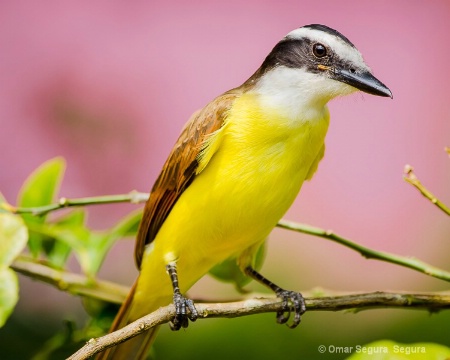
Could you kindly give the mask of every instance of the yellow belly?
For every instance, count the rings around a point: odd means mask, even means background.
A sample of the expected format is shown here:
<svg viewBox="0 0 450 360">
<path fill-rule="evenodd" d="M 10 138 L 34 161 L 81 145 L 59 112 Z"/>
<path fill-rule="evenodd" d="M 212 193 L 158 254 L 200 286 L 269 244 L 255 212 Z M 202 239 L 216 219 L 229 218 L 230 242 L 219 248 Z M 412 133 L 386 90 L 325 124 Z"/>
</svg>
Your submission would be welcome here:
<svg viewBox="0 0 450 360">
<path fill-rule="evenodd" d="M 263 109 L 257 97 L 250 95 L 244 95 L 234 103 L 225 126 L 220 135 L 220 145 L 203 170 L 182 195 L 173 208 L 144 257 L 138 286 L 135 296 L 135 302 L 147 304 L 141 309 L 143 314 L 172 300 L 172 287 L 165 271 L 165 264 L 176 260 L 182 293 L 188 289 L 215 265 L 231 257 L 237 256 L 248 248 L 264 240 L 295 199 L 312 166 L 319 158 L 328 126 L 328 112 L 325 107 L 322 116 L 311 122 L 285 118 L 268 109 Z"/>
</svg>

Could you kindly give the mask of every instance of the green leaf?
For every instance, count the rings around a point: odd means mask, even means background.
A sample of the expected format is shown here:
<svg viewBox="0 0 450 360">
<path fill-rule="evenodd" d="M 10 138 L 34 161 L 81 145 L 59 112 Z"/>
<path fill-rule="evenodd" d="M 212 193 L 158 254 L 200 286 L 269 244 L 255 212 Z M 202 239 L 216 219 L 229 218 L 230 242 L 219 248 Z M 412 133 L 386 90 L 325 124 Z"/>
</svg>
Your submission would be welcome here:
<svg viewBox="0 0 450 360">
<path fill-rule="evenodd" d="M 16 274 L 8 267 L 27 245 L 28 234 L 27 229 L 21 217 L 8 213 L 0 213 L 0 327 L 2 327 L 12 312 L 18 300 L 18 282 Z"/>
<path fill-rule="evenodd" d="M 116 237 L 126 237 L 130 236 L 135 237 L 138 231 L 139 225 L 142 218 L 142 209 L 139 209 L 132 212 L 119 221 L 110 232 L 111 236 Z"/>
<path fill-rule="evenodd" d="M 56 238 L 51 238 L 51 241 L 44 241 L 44 247 L 46 247 L 46 251 L 48 260 L 52 265 L 58 268 L 63 268 L 65 265 L 68 258 L 72 251 L 72 248 L 67 243 Z M 85 209 L 78 209 L 68 213 L 61 217 L 56 221 L 56 224 L 61 225 L 68 227 L 78 227 L 83 226 L 86 218 L 86 213 Z"/>
<path fill-rule="evenodd" d="M 60 225 L 81 226 L 85 223 L 87 216 L 86 210 L 84 209 L 76 209 L 74 210 L 69 212 L 55 220 L 55 223 Z"/>
<path fill-rule="evenodd" d="M 105 246 L 108 236 L 100 233 L 90 232 L 92 233 L 88 233 L 85 239 L 85 244 L 84 248 L 77 253 L 80 263 L 80 265 L 88 277 L 94 277 L 98 271 L 105 257 L 109 248 Z"/>
<path fill-rule="evenodd" d="M 415 343 L 407 344 L 399 343 L 389 340 L 382 340 L 359 346 L 348 347 L 347 351 L 353 354 L 346 359 L 349 360 L 364 360 L 369 358 L 379 360 L 420 360 L 424 359 L 431 360 L 441 360 L 450 358 L 450 348 L 436 343 Z M 325 351 L 330 351 L 329 348 L 324 347 Z"/>
<path fill-rule="evenodd" d="M 127 237 L 132 237 L 136 236 L 142 216 L 142 210 L 140 209 L 130 213 L 120 220 L 118 224 L 111 229 L 103 232 L 91 232 L 86 245 L 88 254 L 85 255 L 87 259 L 86 260 L 89 264 L 89 271 L 94 274 L 97 273 L 109 250 L 117 240 Z"/>
<path fill-rule="evenodd" d="M 7 213 L 0 213 L 0 269 L 8 267 L 21 252 L 25 247 L 27 243 L 28 235 L 27 229 L 23 221 L 19 216 Z"/>
<path fill-rule="evenodd" d="M 86 238 L 85 251 L 80 253 L 80 264 L 87 275 L 93 275 L 97 273 L 109 250 L 117 240 L 127 237 L 136 235 L 142 215 L 142 210 L 136 210 L 126 216 L 115 226 L 110 230 L 102 232 L 90 232 L 89 236 Z"/>
<path fill-rule="evenodd" d="M 27 178 L 20 191 L 17 202 L 19 207 L 32 207 L 46 205 L 52 203 L 59 189 L 64 173 L 66 165 L 64 159 L 60 157 L 55 158 L 47 161 L 40 166 Z M 31 234 L 29 240 L 29 246 L 31 253 L 36 257 L 42 249 L 42 238 L 35 234 Z M 37 217 L 30 214 L 23 214 L 22 216 L 27 224 L 42 224 L 45 220 L 45 216 Z"/>
<path fill-rule="evenodd" d="M 1 192 L 0 195 L 0 213 L 5 213 L 9 212 L 2 206 L 7 205 L 7 204 L 6 200 L 2 194 Z"/>
<path fill-rule="evenodd" d="M 56 158 L 46 161 L 35 170 L 25 181 L 20 191 L 18 199 L 18 205 L 22 207 L 29 207 L 46 205 L 51 203 L 59 189 L 60 184 L 66 167 L 64 158 L 57 157 Z"/>
<path fill-rule="evenodd" d="M 107 232 L 93 231 L 87 228 L 84 223 L 77 224 L 63 223 L 49 224 L 47 223 L 32 227 L 34 231 L 38 232 L 42 238 L 48 237 L 56 240 L 59 245 L 55 245 L 53 254 L 57 250 L 62 257 L 64 254 L 57 246 L 64 246 L 72 251 L 80 264 L 82 270 L 88 277 L 94 277 L 98 271 L 109 249 L 116 240 L 121 237 L 119 233 L 114 233 Z"/>
<path fill-rule="evenodd" d="M 52 242 L 52 247 L 51 252 L 48 253 L 47 258 L 48 262 L 54 267 L 58 268 L 59 269 L 63 269 L 72 251 L 72 249 L 64 243 L 59 241 L 58 242 L 55 238 Z"/>
<path fill-rule="evenodd" d="M 52 243 L 51 249 L 46 244 L 49 261 L 55 266 L 62 267 L 71 251 L 72 251 L 80 264 L 83 272 L 90 277 L 94 277 L 98 271 L 107 254 L 108 251 L 117 240 L 129 236 L 134 236 L 137 230 L 142 215 L 142 211 L 135 211 L 126 216 L 115 226 L 111 230 L 103 231 L 94 231 L 86 227 L 85 222 L 86 214 L 84 210 L 76 210 L 61 218 L 56 223 L 48 223 L 36 224 L 29 226 L 32 233 L 40 237 L 43 244 Z"/>
<path fill-rule="evenodd" d="M 43 223 L 45 224 L 35 225 L 32 227 L 33 231 L 39 235 L 42 239 L 49 238 L 54 241 L 59 242 L 64 246 L 74 251 L 75 255 L 78 259 L 83 270 L 88 275 L 94 275 L 91 269 L 90 259 L 89 255 L 90 251 L 89 246 L 91 234 L 89 230 L 82 224 L 76 224 L 76 225 L 68 223 L 55 224 Z"/>
<path fill-rule="evenodd" d="M 12 312 L 18 300 L 18 290 L 19 290 L 17 277 L 14 271 L 6 267 L 0 269 L 0 327 L 2 327 Z"/>
<path fill-rule="evenodd" d="M 243 273 L 237 264 L 236 258 L 231 258 L 213 267 L 209 272 L 212 276 L 221 281 L 234 283 L 236 287 L 239 291 L 243 291 L 243 287 L 252 280 Z M 259 248 L 255 256 L 253 267 L 257 270 L 261 268 L 264 261 L 266 250 L 266 242 L 264 242 Z"/>
</svg>

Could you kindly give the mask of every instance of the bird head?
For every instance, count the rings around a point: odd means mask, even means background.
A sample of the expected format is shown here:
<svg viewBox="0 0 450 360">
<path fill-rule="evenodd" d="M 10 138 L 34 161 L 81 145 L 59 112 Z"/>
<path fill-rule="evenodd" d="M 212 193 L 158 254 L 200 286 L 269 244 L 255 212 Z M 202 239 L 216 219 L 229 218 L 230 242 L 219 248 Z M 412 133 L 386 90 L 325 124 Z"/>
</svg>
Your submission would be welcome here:
<svg viewBox="0 0 450 360">
<path fill-rule="evenodd" d="M 327 101 L 337 96 L 350 94 L 358 90 L 374 95 L 392 98 L 392 93 L 383 83 L 376 78 L 358 50 L 346 37 L 337 31 L 326 26 L 317 24 L 312 24 L 293 30 L 274 47 L 259 69 L 249 80 L 258 87 L 274 92 L 280 91 L 284 87 L 292 90 L 297 88 L 302 95 L 317 100 Z"/>
</svg>

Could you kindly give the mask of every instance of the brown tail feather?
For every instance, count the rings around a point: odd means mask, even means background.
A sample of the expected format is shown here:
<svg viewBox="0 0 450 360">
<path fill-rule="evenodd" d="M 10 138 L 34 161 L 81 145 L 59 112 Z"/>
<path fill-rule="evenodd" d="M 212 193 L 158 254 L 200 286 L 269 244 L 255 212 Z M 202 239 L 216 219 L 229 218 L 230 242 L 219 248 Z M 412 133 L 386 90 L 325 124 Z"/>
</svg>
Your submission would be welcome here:
<svg viewBox="0 0 450 360">
<path fill-rule="evenodd" d="M 148 350 L 156 337 L 158 327 L 157 327 L 116 346 L 108 349 L 97 355 L 96 360 L 145 360 L 147 357 Z M 136 288 L 137 280 L 133 286 L 115 318 L 109 332 L 115 331 L 125 326 L 132 321 L 129 317 L 131 306 Z"/>
</svg>

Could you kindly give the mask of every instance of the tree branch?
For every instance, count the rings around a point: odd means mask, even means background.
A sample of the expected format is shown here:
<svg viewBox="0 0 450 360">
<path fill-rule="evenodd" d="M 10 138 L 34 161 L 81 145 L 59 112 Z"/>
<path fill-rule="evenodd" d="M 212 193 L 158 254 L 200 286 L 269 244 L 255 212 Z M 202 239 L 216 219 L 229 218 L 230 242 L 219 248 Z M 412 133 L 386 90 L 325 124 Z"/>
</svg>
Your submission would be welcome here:
<svg viewBox="0 0 450 360">
<path fill-rule="evenodd" d="M 432 293 L 424 294 L 402 293 L 373 292 L 375 293 L 355 294 L 327 297 L 306 299 L 307 311 L 336 311 L 348 309 L 357 309 L 361 310 L 379 308 L 403 308 L 426 309 L 433 312 L 450 308 L 450 293 Z M 173 304 L 162 308 L 116 331 L 99 338 L 91 339 L 79 350 L 67 360 L 78 360 L 87 359 L 96 354 L 142 333 L 153 327 L 169 322 L 175 315 L 175 310 Z M 199 314 L 199 319 L 212 318 L 231 318 L 263 313 L 282 311 L 283 307 L 279 298 L 260 298 L 236 302 L 212 304 L 197 303 L 196 308 Z"/>
<path fill-rule="evenodd" d="M 375 259 L 395 264 L 415 270 L 427 275 L 446 281 L 450 281 L 450 272 L 445 271 L 414 258 L 401 256 L 368 248 L 353 242 L 332 232 L 331 230 L 326 230 L 285 220 L 280 220 L 278 227 L 303 233 L 331 240 L 359 252 L 363 256 L 369 259 Z"/>
<path fill-rule="evenodd" d="M 69 207 L 73 207 L 91 205 L 95 205 L 127 202 L 136 204 L 145 202 L 149 198 L 149 193 L 142 193 L 134 190 L 127 194 L 111 195 L 70 199 L 63 197 L 59 199 L 57 203 L 42 206 L 32 207 L 18 207 L 5 203 L 0 204 L 0 208 L 4 209 L 15 214 L 23 214 L 30 213 L 36 216 L 44 215 L 50 212 Z"/>
<path fill-rule="evenodd" d="M 404 180 L 418 189 L 422 195 L 432 202 L 434 204 L 441 210 L 448 215 L 450 215 L 450 209 L 434 195 L 422 184 L 415 174 L 412 166 L 406 165 L 404 169 Z"/>
<path fill-rule="evenodd" d="M 59 289 L 80 296 L 85 296 L 102 300 L 113 303 L 121 304 L 129 292 L 129 287 L 119 285 L 111 282 L 92 279 L 85 276 L 60 270 L 55 269 L 40 263 L 30 257 L 20 256 L 12 263 L 11 268 L 24 275 L 44 282 L 54 286 Z"/>
</svg>

